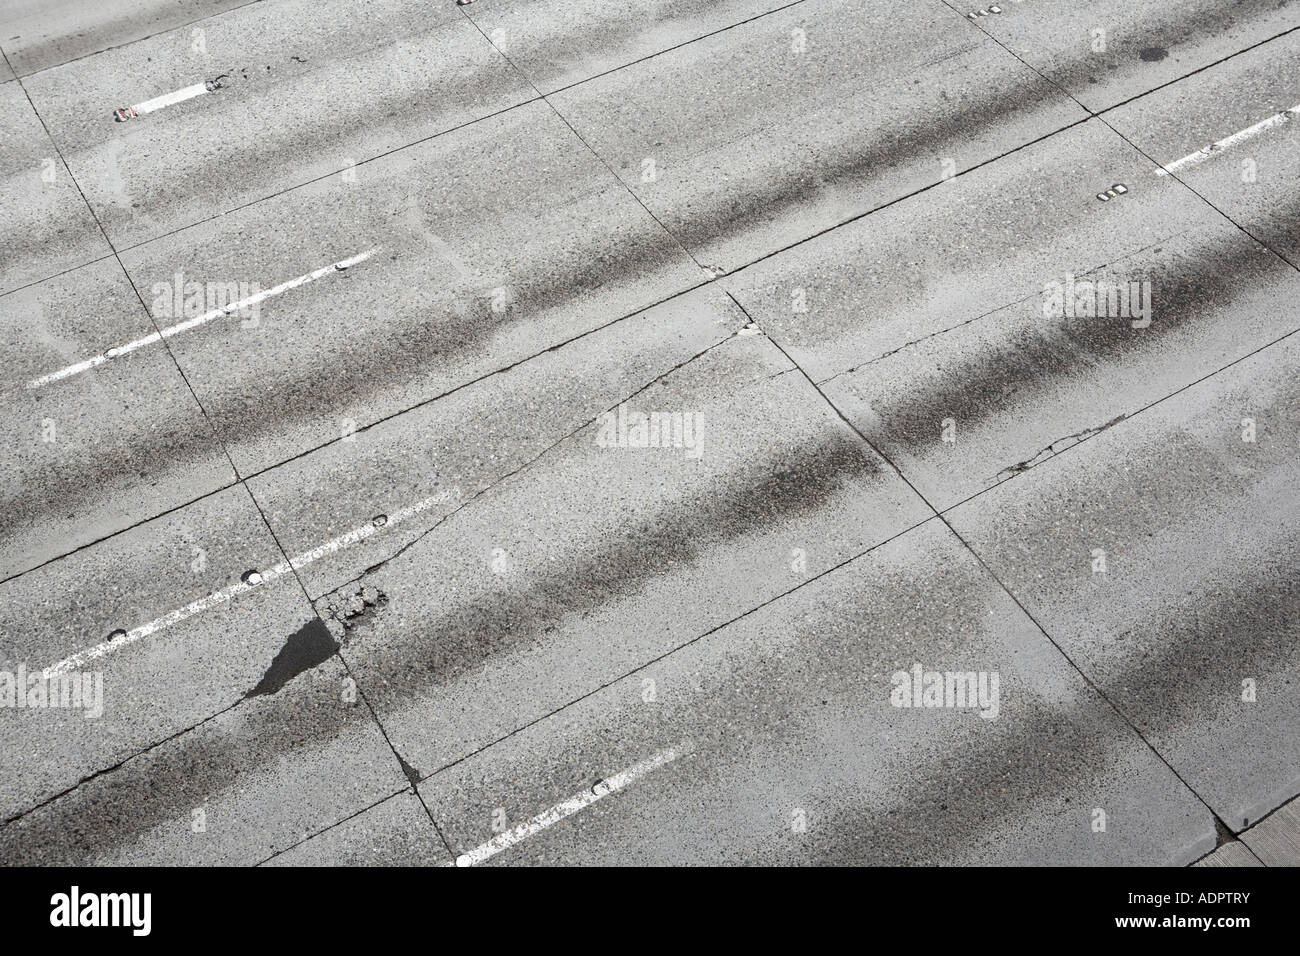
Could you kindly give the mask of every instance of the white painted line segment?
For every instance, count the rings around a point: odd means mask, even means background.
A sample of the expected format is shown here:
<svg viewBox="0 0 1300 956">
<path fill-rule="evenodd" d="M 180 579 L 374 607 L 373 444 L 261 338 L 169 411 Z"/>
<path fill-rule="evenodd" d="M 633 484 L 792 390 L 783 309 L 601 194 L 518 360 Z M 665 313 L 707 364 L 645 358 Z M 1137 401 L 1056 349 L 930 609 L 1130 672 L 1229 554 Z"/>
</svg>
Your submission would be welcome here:
<svg viewBox="0 0 1300 956">
<path fill-rule="evenodd" d="M 189 86 L 145 101 L 139 104 L 116 109 L 113 114 L 117 122 L 123 122 L 196 97 L 222 89 L 222 80 L 229 79 L 228 75 L 224 75 Z"/>
<path fill-rule="evenodd" d="M 129 646 L 157 632 L 226 602 L 247 591 L 267 585 L 296 570 L 369 538 L 412 518 L 427 510 L 445 497 L 444 493 L 423 500 L 388 516 L 383 525 L 376 525 L 373 520 L 365 525 L 353 529 L 319 546 L 265 570 L 258 569 L 262 579 L 256 583 L 240 583 L 212 593 L 113 639 L 102 642 L 44 669 L 43 676 L 47 678 L 68 671 L 81 668 L 85 664 Z"/>
<path fill-rule="evenodd" d="M 365 261 L 378 252 L 379 246 L 357 255 L 318 269 L 220 308 L 199 315 L 144 337 L 110 349 L 105 353 L 77 363 L 28 382 L 27 389 L 35 389 L 86 371 L 136 350 L 242 310 L 333 273 Z"/>
<path fill-rule="evenodd" d="M 1274 115 L 1248 128 L 1244 129 L 1163 167 L 1155 171 L 1155 175 L 1164 176 L 1198 164 L 1266 131 L 1300 116 L 1300 103 L 1289 109 Z"/>
<path fill-rule="evenodd" d="M 582 792 L 546 810 L 520 825 L 457 857 L 454 864 L 458 867 L 474 866 L 535 835 L 564 819 L 590 806 L 605 797 L 624 789 L 639 778 L 677 759 L 688 749 L 688 745 L 667 748 Z"/>
<path fill-rule="evenodd" d="M 138 116 L 161 109 L 196 97 L 211 92 L 204 81 L 173 92 L 156 97 L 131 107 Z"/>
</svg>

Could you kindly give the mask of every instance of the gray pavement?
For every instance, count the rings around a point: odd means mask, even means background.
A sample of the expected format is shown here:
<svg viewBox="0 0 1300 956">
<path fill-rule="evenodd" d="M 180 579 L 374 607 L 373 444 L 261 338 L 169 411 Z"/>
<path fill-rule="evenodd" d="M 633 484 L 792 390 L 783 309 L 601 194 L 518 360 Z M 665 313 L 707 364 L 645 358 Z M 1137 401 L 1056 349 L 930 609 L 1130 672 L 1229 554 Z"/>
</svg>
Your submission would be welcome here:
<svg viewBox="0 0 1300 956">
<path fill-rule="evenodd" d="M 3 542 L 0 546 L 0 573 L 5 579 L 188 503 L 205 494 L 234 483 L 238 477 L 178 368 L 161 346 L 135 356 L 114 376 L 83 374 L 44 390 L 31 390 L 27 384 L 51 369 L 72 364 L 155 331 L 121 267 L 110 257 L 0 297 L 5 367 L 11 372 L 0 386 L 3 396 L 5 447 L 11 450 L 4 463 Z"/>
<path fill-rule="evenodd" d="M 5 364 L 0 561 L 0 862 L 9 864 L 440 865 L 516 864 L 1296 865 L 1300 860 L 1300 610 L 1296 579 L 1300 343 L 1300 9 L 1293 3 L 1008 2 L 984 14 L 949 1 L 620 0 L 587 8 L 554 0 L 311 2 L 304 0 L 8 0 L 0 5 L 0 101 L 11 121 L 0 151 L 0 316 Z"/>
<path fill-rule="evenodd" d="M 7 57 L 19 74 L 25 76 L 118 46 L 123 46 L 156 34 L 191 24 L 200 29 L 206 19 L 258 0 L 118 0 L 114 2 L 88 3 L 83 0 L 10 0 L 5 4 L 4 49 Z"/>
</svg>

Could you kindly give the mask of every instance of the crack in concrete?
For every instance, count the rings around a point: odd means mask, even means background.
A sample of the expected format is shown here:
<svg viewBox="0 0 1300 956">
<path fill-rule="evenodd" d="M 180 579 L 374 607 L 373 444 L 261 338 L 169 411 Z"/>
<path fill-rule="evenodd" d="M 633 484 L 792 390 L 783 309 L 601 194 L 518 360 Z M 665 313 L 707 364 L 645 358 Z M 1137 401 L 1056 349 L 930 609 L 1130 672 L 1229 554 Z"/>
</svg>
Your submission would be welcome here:
<svg viewBox="0 0 1300 956">
<path fill-rule="evenodd" d="M 868 366 L 905 351 L 915 346 L 951 333 L 1007 309 L 1042 296 L 1042 291 L 1038 290 L 1013 300 L 1002 303 L 986 311 L 947 328 L 934 331 L 830 376 L 816 384 L 821 387 L 844 376 L 851 375 Z M 1095 275 L 1159 247 L 1189 233 L 1190 229 L 1162 236 L 1162 237 L 1115 259 L 1079 270 L 1076 274 L 1080 279 Z"/>
<path fill-rule="evenodd" d="M 322 596 L 336 597 L 347 588 L 358 583 L 400 556 L 463 510 L 513 477 L 519 474 L 553 450 L 598 421 L 604 415 L 614 411 L 620 406 L 632 400 L 664 379 L 739 335 L 741 330 L 736 330 L 725 337 L 660 374 L 618 401 L 585 421 L 547 446 L 513 470 L 500 476 L 471 496 L 428 528 L 403 545 L 386 558 L 370 566 L 361 574 Z"/>
<path fill-rule="evenodd" d="M 989 483 L 998 483 L 1009 477 L 1025 472 L 1078 443 L 1094 436 L 1129 418 L 1128 414 L 1122 414 L 1101 425 L 1087 428 L 1073 434 L 1057 439 L 1030 458 L 1002 469 L 994 478 L 989 479 Z"/>
</svg>

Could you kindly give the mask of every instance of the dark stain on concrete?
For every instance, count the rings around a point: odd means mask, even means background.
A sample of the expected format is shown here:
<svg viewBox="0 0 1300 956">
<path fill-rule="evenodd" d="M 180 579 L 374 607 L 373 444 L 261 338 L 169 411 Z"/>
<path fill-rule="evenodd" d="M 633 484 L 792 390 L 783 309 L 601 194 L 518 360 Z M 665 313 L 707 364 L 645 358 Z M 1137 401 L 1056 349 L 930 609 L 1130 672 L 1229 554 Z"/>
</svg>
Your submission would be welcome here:
<svg viewBox="0 0 1300 956">
<path fill-rule="evenodd" d="M 448 683 L 492 657 L 544 637 L 570 614 L 584 615 L 643 590 L 675 566 L 699 560 L 714 547 L 781 520 L 813 514 L 855 482 L 877 480 L 886 473 L 883 461 L 846 430 L 829 433 L 817 442 L 751 466 L 718 491 L 675 504 L 625 530 L 596 554 L 577 555 L 525 588 L 503 594 L 483 594 L 449 607 L 442 616 L 410 631 L 386 633 L 384 654 L 361 679 L 387 697 L 408 698 L 436 685 Z"/>
<path fill-rule="evenodd" d="M 422 777 L 419 771 L 404 759 L 401 754 L 394 751 L 404 774 L 413 787 L 417 787 L 421 781 Z"/>
<path fill-rule="evenodd" d="M 245 697 L 250 697 L 275 694 L 294 677 L 324 662 L 338 650 L 339 646 L 321 619 L 314 618 L 290 636 L 275 657 L 261 680 Z"/>
<path fill-rule="evenodd" d="M 1018 77 L 1013 91 L 964 91 L 957 101 L 907 128 L 884 128 L 873 131 L 873 140 L 851 142 L 826 152 L 817 163 L 790 175 L 772 175 L 770 170 L 744 182 L 744 191 L 720 191 L 696 200 L 684 221 L 667 223 L 669 230 L 688 248 L 698 252 L 708 245 L 756 228 L 765 227 L 798 210 L 819 195 L 835 189 L 856 188 L 864 190 L 885 172 L 932 162 L 936 182 L 939 167 L 934 157 L 961 153 L 953 145 L 1006 124 L 1011 117 L 1042 108 L 1060 96 L 1056 90 L 1036 76 Z M 880 194 L 880 203 L 895 197 L 890 194 Z"/>
<path fill-rule="evenodd" d="M 928 447 L 939 442 L 941 421 L 950 417 L 967 425 L 1005 415 L 1057 393 L 1063 383 L 1132 354 L 1157 350 L 1182 333 L 1201 325 L 1207 326 L 1228 304 L 1277 276 L 1282 265 L 1257 245 L 1234 236 L 1210 242 L 1167 261 L 1143 266 L 1141 274 L 1123 274 L 1120 264 L 1078 278 L 1152 281 L 1153 317 L 1150 327 L 1134 329 L 1127 318 L 1087 318 L 1044 320 L 1043 326 L 1019 328 L 995 348 L 955 356 L 938 374 L 904 392 L 882 396 L 872 403 L 881 425 L 867 436 L 885 452 Z M 860 370 L 850 380 L 871 382 Z"/>
</svg>

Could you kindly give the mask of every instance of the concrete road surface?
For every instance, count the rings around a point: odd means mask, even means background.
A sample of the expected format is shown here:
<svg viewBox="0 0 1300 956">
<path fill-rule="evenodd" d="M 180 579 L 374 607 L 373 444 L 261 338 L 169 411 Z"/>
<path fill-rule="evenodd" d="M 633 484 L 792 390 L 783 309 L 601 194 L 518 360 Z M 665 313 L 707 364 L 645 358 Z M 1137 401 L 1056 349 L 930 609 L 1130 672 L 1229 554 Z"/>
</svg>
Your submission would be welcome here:
<svg viewBox="0 0 1300 956">
<path fill-rule="evenodd" d="M 943 0 L 622 0 L 585 7 L 556 0 L 370 0 L 6 0 L 0 7 L 0 201 L 3 513 L 0 517 L 0 862 L 11 864 L 899 864 L 1292 865 L 1300 861 L 1300 582 L 1300 337 L 1300 3 L 1013 0 L 989 8 Z"/>
</svg>

